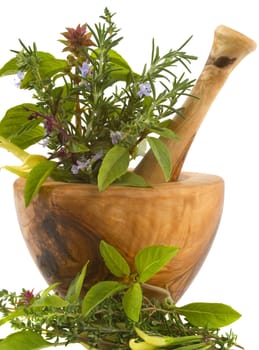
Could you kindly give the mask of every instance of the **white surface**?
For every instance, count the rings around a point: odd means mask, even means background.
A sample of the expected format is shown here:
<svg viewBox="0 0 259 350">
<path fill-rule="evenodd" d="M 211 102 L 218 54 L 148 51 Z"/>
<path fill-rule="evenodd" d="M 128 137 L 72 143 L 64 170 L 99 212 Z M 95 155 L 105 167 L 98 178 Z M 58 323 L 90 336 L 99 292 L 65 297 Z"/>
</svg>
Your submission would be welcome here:
<svg viewBox="0 0 259 350">
<path fill-rule="evenodd" d="M 192 146 L 184 167 L 185 170 L 217 174 L 224 178 L 226 186 L 224 211 L 216 239 L 208 257 L 199 274 L 180 302 L 180 304 L 196 301 L 211 301 L 227 303 L 243 314 L 242 318 L 231 326 L 238 335 L 239 342 L 248 350 L 258 349 L 258 323 L 256 319 L 259 310 L 258 305 L 258 251 L 257 236 L 259 232 L 258 207 L 259 184 L 258 157 L 259 142 L 258 133 L 258 110 L 259 50 L 246 57 L 232 73 L 210 110 Z M 10 49 L 19 49 L 18 37 L 29 45 L 36 41 L 39 49 L 58 55 L 62 46 L 57 41 L 65 27 L 71 27 L 88 22 L 92 25 L 102 13 L 105 6 L 117 13 L 116 20 L 124 38 L 119 50 L 135 70 L 140 70 L 145 63 L 149 61 L 151 41 L 154 36 L 161 49 L 178 48 L 191 34 L 193 38 L 187 49 L 188 53 L 199 55 L 199 60 L 192 65 L 192 77 L 197 78 L 207 58 L 212 42 L 214 29 L 220 24 L 224 24 L 242 32 L 257 41 L 259 32 L 258 13 L 255 0 L 237 1 L 182 1 L 162 0 L 155 2 L 145 0 L 139 1 L 100 0 L 96 1 L 55 1 L 35 2 L 34 1 L 6 1 L 4 9 L 0 14 L 1 51 L 0 67 L 11 57 Z M 8 172 L 0 171 L 0 218 L 1 222 L 0 287 L 18 291 L 23 287 L 38 291 L 44 289 L 46 284 L 32 261 L 19 231 L 12 200 L 12 183 L 14 179 Z M 1 100 L 0 107 L 1 116 L 9 107 L 27 100 L 12 86 L 12 78 L 5 78 L 0 81 Z M 0 150 L 0 164 L 11 163 L 9 156 Z M 74 345 L 70 349 L 81 349 L 80 345 Z"/>
</svg>

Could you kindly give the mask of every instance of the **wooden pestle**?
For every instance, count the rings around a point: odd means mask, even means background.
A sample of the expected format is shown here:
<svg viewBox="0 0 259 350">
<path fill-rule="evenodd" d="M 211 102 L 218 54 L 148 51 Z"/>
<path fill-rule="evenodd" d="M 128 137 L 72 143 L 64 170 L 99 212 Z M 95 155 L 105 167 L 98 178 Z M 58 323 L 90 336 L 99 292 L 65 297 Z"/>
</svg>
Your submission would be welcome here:
<svg viewBox="0 0 259 350">
<path fill-rule="evenodd" d="M 198 97 L 198 99 L 188 96 L 183 106 L 182 112 L 184 116 L 175 115 L 171 123 L 170 128 L 179 136 L 179 140 L 175 140 L 160 138 L 168 147 L 171 157 L 173 168 L 170 181 L 177 181 L 180 175 L 183 164 L 189 149 L 196 134 L 208 110 L 233 69 L 238 65 L 241 60 L 256 48 L 256 43 L 252 40 L 243 34 L 221 24 L 215 29 L 214 38 L 210 53 L 206 63 L 190 95 Z M 165 182 L 164 177 L 160 167 L 152 152 L 150 150 L 137 166 L 135 172 L 139 175 L 143 176 L 148 183 L 152 184 Z"/>
</svg>

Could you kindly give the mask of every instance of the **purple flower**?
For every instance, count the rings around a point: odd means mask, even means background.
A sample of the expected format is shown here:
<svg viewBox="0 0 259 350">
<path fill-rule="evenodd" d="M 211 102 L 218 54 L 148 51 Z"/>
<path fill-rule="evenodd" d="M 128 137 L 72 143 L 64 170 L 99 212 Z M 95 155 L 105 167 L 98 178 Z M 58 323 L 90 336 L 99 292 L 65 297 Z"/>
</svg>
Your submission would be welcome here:
<svg viewBox="0 0 259 350">
<path fill-rule="evenodd" d="M 20 88 L 21 82 L 23 80 L 24 76 L 24 72 L 20 71 L 18 71 L 16 79 L 14 81 L 15 86 L 18 88 Z"/>
<path fill-rule="evenodd" d="M 103 152 L 101 151 L 97 153 L 91 158 L 93 162 L 94 161 L 95 162 L 103 157 Z"/>
<path fill-rule="evenodd" d="M 151 92 L 152 92 L 150 83 L 148 82 L 140 84 L 138 93 L 139 97 L 146 96 L 150 96 Z"/>
<path fill-rule="evenodd" d="M 83 161 L 77 160 L 76 163 L 77 164 L 75 164 L 71 167 L 71 171 L 74 175 L 78 174 L 80 170 L 85 170 L 89 165 L 89 161 L 88 159 Z"/>
<path fill-rule="evenodd" d="M 110 135 L 111 139 L 113 145 L 117 144 L 119 140 L 120 141 L 123 137 L 123 133 L 119 131 L 110 131 Z"/>
<path fill-rule="evenodd" d="M 89 72 L 90 70 L 89 64 L 85 61 L 85 63 L 84 61 L 81 67 L 79 67 L 81 74 L 81 75 L 84 79 Z"/>
</svg>

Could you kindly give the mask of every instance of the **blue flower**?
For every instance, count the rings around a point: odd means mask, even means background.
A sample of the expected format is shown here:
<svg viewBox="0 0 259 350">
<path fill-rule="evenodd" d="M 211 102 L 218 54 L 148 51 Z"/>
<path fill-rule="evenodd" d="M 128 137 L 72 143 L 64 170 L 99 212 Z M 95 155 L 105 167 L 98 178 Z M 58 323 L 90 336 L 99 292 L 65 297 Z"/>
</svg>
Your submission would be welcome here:
<svg viewBox="0 0 259 350">
<path fill-rule="evenodd" d="M 152 91 L 151 86 L 149 82 L 144 83 L 140 84 L 138 93 L 139 97 L 146 96 L 150 96 L 150 95 Z"/>
<path fill-rule="evenodd" d="M 110 135 L 111 139 L 113 145 L 117 144 L 119 140 L 120 141 L 123 137 L 123 133 L 119 131 L 110 131 Z"/>
<path fill-rule="evenodd" d="M 85 63 L 84 61 L 81 67 L 79 67 L 81 74 L 82 77 L 85 78 L 89 72 L 90 70 L 89 64 L 85 61 Z"/>
<path fill-rule="evenodd" d="M 102 151 L 101 151 L 97 153 L 90 159 L 94 162 L 95 162 L 103 157 L 103 155 L 104 155 Z"/>
<path fill-rule="evenodd" d="M 18 71 L 17 76 L 17 77 L 14 82 L 15 86 L 18 88 L 20 87 L 21 83 L 22 79 L 23 81 L 24 76 L 24 72 L 20 71 Z"/>
<path fill-rule="evenodd" d="M 78 174 L 80 170 L 85 170 L 89 165 L 89 161 L 88 159 L 83 161 L 77 160 L 76 164 L 75 164 L 71 167 L 71 171 L 74 175 Z"/>
</svg>

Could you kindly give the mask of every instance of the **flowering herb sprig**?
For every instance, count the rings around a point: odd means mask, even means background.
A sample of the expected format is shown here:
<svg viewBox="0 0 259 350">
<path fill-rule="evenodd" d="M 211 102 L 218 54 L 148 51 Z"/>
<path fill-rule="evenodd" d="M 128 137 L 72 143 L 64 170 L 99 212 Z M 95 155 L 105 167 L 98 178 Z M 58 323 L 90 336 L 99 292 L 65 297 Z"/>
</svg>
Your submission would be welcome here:
<svg viewBox="0 0 259 350">
<path fill-rule="evenodd" d="M 24 349 L 22 344 L 26 344 L 26 350 L 39 350 L 47 347 L 77 343 L 88 349 L 116 349 L 151 350 L 156 349 L 201 350 L 228 350 L 236 348 L 244 349 L 236 343 L 236 335 L 231 332 L 223 335 L 220 328 L 229 325 L 240 317 L 239 313 L 229 306 L 221 303 L 193 303 L 179 307 L 175 305 L 167 291 L 158 287 L 159 293 L 165 298 L 151 299 L 143 296 L 142 290 L 145 286 L 145 282 L 165 265 L 178 251 L 176 247 L 162 246 L 149 246 L 138 252 L 135 258 L 135 271 L 131 271 L 126 261 L 115 248 L 101 240 L 100 251 L 107 267 L 115 277 L 114 281 L 101 281 L 94 285 L 84 294 L 83 289 L 84 280 L 87 274 L 87 263 L 71 283 L 66 295 L 62 297 L 54 292 L 57 283 L 37 294 L 24 288 L 21 293 L 15 293 L 4 290 L 0 291 L 0 312 L 3 316 L 0 320 L 0 326 L 8 322 L 15 331 L 4 339 L 0 339 L 0 350 L 13 349 Z"/>
<path fill-rule="evenodd" d="M 106 8 L 100 22 L 91 27 L 89 24 L 79 25 L 74 29 L 69 27 L 62 33 L 63 39 L 59 40 L 66 47 L 62 50 L 68 54 L 66 59 L 58 59 L 49 53 L 38 50 L 35 42 L 32 46 L 27 46 L 20 40 L 21 50 L 13 51 L 16 55 L 0 69 L 0 76 L 17 74 L 19 81 L 15 84 L 22 89 L 31 90 L 36 103 L 24 103 L 9 109 L 0 122 L 0 146 L 14 153 L 24 164 L 20 167 L 7 167 L 20 176 L 27 176 L 27 186 L 25 192 L 26 205 L 49 175 L 56 180 L 97 184 L 101 192 L 114 182 L 135 186 L 148 186 L 142 178 L 133 172 L 128 172 L 130 162 L 140 156 L 143 149 L 143 143 L 148 143 L 163 171 L 165 180 L 169 180 L 172 167 L 171 161 L 166 145 L 155 136 L 162 136 L 168 138 L 176 138 L 175 133 L 167 127 L 168 121 L 174 113 L 181 113 L 180 109 L 175 106 L 180 96 L 187 95 L 195 82 L 184 77 L 184 72 L 189 70 L 189 64 L 197 57 L 186 54 L 183 50 L 189 39 L 178 50 L 171 50 L 162 56 L 153 39 L 150 65 L 145 65 L 140 74 L 133 71 L 127 61 L 114 49 L 122 41 L 110 10 Z M 28 163 L 32 156 L 23 150 L 40 142 L 45 148 L 45 158 L 35 156 L 33 165 Z M 182 67 L 182 72 L 178 77 L 175 72 Z"/>
</svg>

